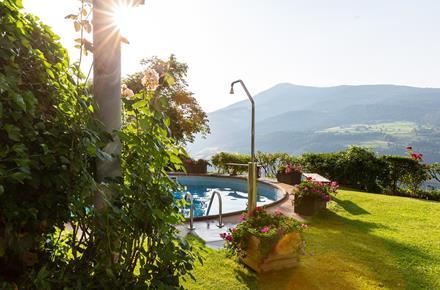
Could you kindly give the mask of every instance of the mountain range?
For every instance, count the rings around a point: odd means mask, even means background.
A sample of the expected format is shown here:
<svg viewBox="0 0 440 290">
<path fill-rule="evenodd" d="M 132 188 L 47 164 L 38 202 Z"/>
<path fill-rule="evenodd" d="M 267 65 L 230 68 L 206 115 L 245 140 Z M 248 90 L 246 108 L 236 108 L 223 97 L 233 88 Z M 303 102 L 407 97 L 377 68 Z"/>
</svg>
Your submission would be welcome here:
<svg viewBox="0 0 440 290">
<path fill-rule="evenodd" d="M 307 152 L 331 152 L 345 149 L 349 144 L 369 147 L 380 154 L 388 154 L 405 155 L 405 146 L 412 145 L 416 151 L 423 153 L 427 162 L 440 161 L 440 88 L 422 88 L 392 85 L 372 85 L 321 87 L 300 86 L 287 83 L 281 83 L 255 96 L 256 110 L 256 149 L 265 152 L 285 152 L 295 154 Z M 250 104 L 247 99 L 208 114 L 212 134 L 205 139 L 198 137 L 194 144 L 188 145 L 188 150 L 193 157 L 208 157 L 220 151 L 237 152 L 245 153 L 250 151 Z"/>
</svg>

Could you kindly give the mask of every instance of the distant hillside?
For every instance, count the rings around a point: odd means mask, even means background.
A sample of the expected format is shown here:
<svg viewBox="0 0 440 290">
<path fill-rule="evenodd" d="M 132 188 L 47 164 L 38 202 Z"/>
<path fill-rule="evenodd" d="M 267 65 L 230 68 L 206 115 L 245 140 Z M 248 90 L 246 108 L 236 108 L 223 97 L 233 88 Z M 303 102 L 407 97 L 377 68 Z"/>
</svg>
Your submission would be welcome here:
<svg viewBox="0 0 440 290">
<path fill-rule="evenodd" d="M 338 86 L 324 88 L 301 86 L 283 83 L 275 86 L 255 96 L 256 108 L 256 142 L 257 150 L 272 152 L 281 151 L 297 154 L 305 152 L 329 152 L 343 149 L 351 144 L 369 146 L 379 153 L 404 154 L 404 147 L 410 144 L 425 155 L 427 161 L 440 161 L 440 89 L 389 85 Z M 212 133 L 207 139 L 199 139 L 189 147 L 190 154 L 206 157 L 218 151 L 249 152 L 250 136 L 250 103 L 245 100 L 208 114 Z"/>
</svg>

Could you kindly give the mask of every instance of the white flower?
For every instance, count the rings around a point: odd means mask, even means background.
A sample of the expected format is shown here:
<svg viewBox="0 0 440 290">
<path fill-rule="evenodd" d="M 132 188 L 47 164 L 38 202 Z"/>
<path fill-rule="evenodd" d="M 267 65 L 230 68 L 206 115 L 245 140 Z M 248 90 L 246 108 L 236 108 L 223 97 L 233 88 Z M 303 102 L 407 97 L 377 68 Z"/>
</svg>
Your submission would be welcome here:
<svg viewBox="0 0 440 290">
<path fill-rule="evenodd" d="M 152 90 L 152 91 L 156 90 L 159 85 L 159 75 L 155 70 L 151 69 L 148 69 L 144 70 L 144 75 L 141 81 L 142 81 L 142 85 L 148 90 Z"/>
<path fill-rule="evenodd" d="M 128 85 L 123 84 L 121 87 L 121 97 L 125 98 L 129 100 L 134 96 L 134 92 L 130 89 L 126 86 Z"/>
</svg>

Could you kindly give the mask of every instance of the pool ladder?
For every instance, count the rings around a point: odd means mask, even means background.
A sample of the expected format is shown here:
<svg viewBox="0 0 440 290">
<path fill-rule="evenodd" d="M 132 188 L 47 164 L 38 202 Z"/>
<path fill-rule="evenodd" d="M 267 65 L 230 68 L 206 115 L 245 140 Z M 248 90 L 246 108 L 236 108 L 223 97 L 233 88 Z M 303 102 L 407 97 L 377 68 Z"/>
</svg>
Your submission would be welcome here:
<svg viewBox="0 0 440 290">
<path fill-rule="evenodd" d="M 216 227 L 222 228 L 224 225 L 222 221 L 222 199 L 220 193 L 216 191 L 214 191 L 211 196 L 210 202 L 207 211 L 206 215 L 208 216 L 213 202 L 214 196 L 217 195 L 219 202 L 219 222 Z M 193 218 L 194 220 L 193 211 L 193 198 L 191 194 L 192 193 L 187 192 L 184 198 L 186 201 L 189 197 L 190 207 L 190 223 L 188 227 L 189 230 L 195 230 Z"/>
<path fill-rule="evenodd" d="M 217 227 L 222 228 L 224 225 L 222 221 L 222 199 L 220 193 L 217 191 L 213 191 L 207 211 L 206 215 L 208 216 L 213 202 L 214 196 L 217 195 L 219 202 L 219 222 L 217 226 Z"/>
<path fill-rule="evenodd" d="M 193 223 L 193 198 L 190 192 L 187 192 L 184 197 L 185 201 L 189 198 L 190 204 L 190 223 L 188 227 L 188 230 L 193 230 L 195 229 Z"/>
</svg>

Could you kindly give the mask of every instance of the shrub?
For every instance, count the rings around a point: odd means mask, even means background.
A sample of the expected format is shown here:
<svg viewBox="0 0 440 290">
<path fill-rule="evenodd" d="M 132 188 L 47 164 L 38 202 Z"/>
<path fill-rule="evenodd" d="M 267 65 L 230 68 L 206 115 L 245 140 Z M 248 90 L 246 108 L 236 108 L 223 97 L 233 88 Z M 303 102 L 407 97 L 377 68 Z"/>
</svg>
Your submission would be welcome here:
<svg viewBox="0 0 440 290">
<path fill-rule="evenodd" d="M 264 172 L 264 175 L 268 177 L 275 177 L 280 168 L 289 164 L 298 164 L 299 160 L 295 157 L 286 153 L 265 153 L 259 151 L 256 155 L 256 159 L 258 164 L 260 165 Z"/>
<path fill-rule="evenodd" d="M 0 2 L 0 195 L 0 289 L 41 289 L 164 289 L 179 288 L 179 278 L 189 271 L 196 256 L 187 243 L 179 238 L 174 224 L 182 221 L 170 193 L 177 187 L 168 177 L 165 169 L 171 163 L 181 163 L 178 155 L 182 151 L 168 135 L 169 120 L 162 114 L 167 103 L 160 95 L 145 91 L 124 101 L 126 121 L 123 128 L 117 134 L 122 144 L 121 162 L 122 176 L 102 185 L 94 183 L 95 158 L 108 159 L 114 158 L 99 149 L 108 136 L 99 130 L 93 116 L 93 102 L 75 87 L 72 71 L 67 54 L 48 27 L 37 21 L 33 16 L 20 14 L 20 1 L 6 0 Z"/>
<path fill-rule="evenodd" d="M 315 172 L 328 178 L 350 187 L 371 192 L 380 192 L 380 186 L 384 183 L 384 179 L 387 175 L 385 163 L 370 150 L 360 147 L 354 146 L 350 146 L 347 150 L 334 153 L 307 153 L 301 156 L 301 162 L 306 169 L 310 172 Z"/>
<path fill-rule="evenodd" d="M 381 158 L 385 161 L 388 168 L 389 175 L 388 176 L 392 194 L 399 194 L 400 188 L 399 189 L 400 184 L 405 185 L 411 189 L 413 195 L 416 195 L 421 183 L 427 179 L 427 174 L 426 167 L 422 164 L 415 160 L 409 157 L 395 156 L 388 155 Z"/>
<path fill-rule="evenodd" d="M 1 281 L 13 281 L 23 288 L 44 288 L 43 285 L 35 285 L 30 277 L 39 274 L 43 275 L 44 270 L 51 257 L 60 256 L 60 253 L 48 252 L 44 246 L 49 236 L 53 235 L 69 221 L 71 213 L 69 209 L 72 204 L 92 197 L 94 183 L 93 178 L 94 166 L 90 159 L 102 155 L 98 147 L 101 136 L 92 115 L 93 108 L 90 99 L 79 93 L 76 89 L 66 50 L 57 41 L 58 37 L 52 33 L 50 29 L 32 16 L 20 13 L 20 1 L 7 0 L 0 2 L 0 192 L 0 270 L 0 289 L 7 286 L 1 286 Z M 67 255 L 67 250 L 62 252 Z"/>
<path fill-rule="evenodd" d="M 230 166 L 226 164 L 229 163 L 248 164 L 251 160 L 251 159 L 250 155 L 246 154 L 245 154 L 221 152 L 216 154 L 211 157 L 212 164 L 216 167 L 219 173 L 229 173 L 230 170 L 233 170 L 235 174 L 240 174 L 248 171 L 248 167 L 242 166 L 244 167 Z"/>
<path fill-rule="evenodd" d="M 335 153 L 307 153 L 303 154 L 300 158 L 300 162 L 303 166 L 305 171 L 317 173 L 330 179 L 335 180 L 341 183 L 341 179 L 344 179 L 341 171 L 340 162 L 342 153 L 341 155 L 340 151 Z"/>
</svg>

